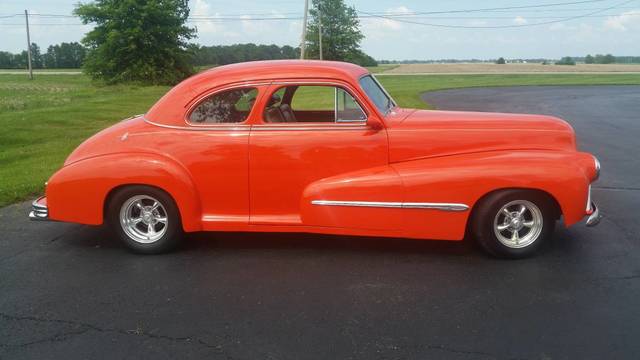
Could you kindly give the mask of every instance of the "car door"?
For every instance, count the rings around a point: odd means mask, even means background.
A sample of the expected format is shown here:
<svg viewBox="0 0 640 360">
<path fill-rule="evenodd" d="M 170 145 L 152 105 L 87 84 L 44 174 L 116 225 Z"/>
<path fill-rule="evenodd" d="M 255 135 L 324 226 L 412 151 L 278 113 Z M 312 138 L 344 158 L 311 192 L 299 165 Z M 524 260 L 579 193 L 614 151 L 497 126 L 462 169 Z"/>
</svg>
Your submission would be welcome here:
<svg viewBox="0 0 640 360">
<path fill-rule="evenodd" d="M 397 218 L 388 214 L 389 209 L 335 207 L 312 204 L 316 197 L 333 196 L 335 200 L 387 200 L 391 197 L 401 197 L 401 182 L 388 166 L 388 144 L 386 131 L 377 115 L 365 107 L 360 94 L 344 83 L 323 81 L 311 82 L 274 82 L 263 98 L 261 120 L 252 126 L 249 144 L 250 223 L 265 225 L 305 225 L 329 227 L 389 229 L 397 225 Z M 371 189 L 371 184 L 357 186 L 364 178 L 370 180 L 372 176 L 386 177 L 384 181 L 388 191 L 380 192 Z M 329 193 L 325 185 L 331 183 L 334 188 L 336 183 L 354 181 L 353 186 L 343 186 L 345 191 Z"/>
<path fill-rule="evenodd" d="M 248 144 L 250 129 L 250 121 L 254 115 L 254 105 L 260 94 L 265 91 L 268 85 L 236 85 L 212 90 L 199 97 L 186 112 L 185 120 L 186 126 L 164 141 L 176 143 L 171 154 L 188 169 L 194 186 L 200 195 L 203 230 L 235 229 L 239 226 L 246 226 L 249 220 L 248 171 Z"/>
</svg>

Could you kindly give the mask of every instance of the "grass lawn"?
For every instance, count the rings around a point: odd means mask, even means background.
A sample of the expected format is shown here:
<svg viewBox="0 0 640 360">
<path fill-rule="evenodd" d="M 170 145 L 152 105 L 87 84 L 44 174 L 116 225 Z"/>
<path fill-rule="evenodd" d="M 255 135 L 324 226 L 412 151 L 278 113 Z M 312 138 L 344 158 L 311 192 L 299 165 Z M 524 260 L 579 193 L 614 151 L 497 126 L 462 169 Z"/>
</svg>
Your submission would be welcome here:
<svg viewBox="0 0 640 360">
<path fill-rule="evenodd" d="M 52 173 L 60 167 L 68 154 L 85 139 L 96 132 L 126 117 L 144 112 L 170 88 L 155 86 L 142 87 L 129 85 L 107 86 L 96 85 L 84 76 L 53 75 L 39 76 L 31 82 L 23 75 L 0 74 L 0 176 L 0 206 L 26 199 L 42 192 L 44 183 Z M 611 74 L 601 75 L 571 74 L 565 75 L 549 74 L 531 75 L 440 75 L 422 76 L 418 75 L 380 76 L 380 80 L 402 107 L 429 108 L 420 99 L 420 93 L 432 90 L 467 87 L 523 85 L 640 84 L 640 74 Z"/>
</svg>

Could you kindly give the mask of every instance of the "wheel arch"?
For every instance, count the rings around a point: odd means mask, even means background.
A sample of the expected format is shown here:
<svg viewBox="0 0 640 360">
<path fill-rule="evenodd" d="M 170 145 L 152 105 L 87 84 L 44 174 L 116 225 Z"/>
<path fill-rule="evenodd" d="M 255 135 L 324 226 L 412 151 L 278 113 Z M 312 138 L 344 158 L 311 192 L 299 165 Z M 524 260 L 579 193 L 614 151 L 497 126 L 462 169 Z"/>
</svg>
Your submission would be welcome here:
<svg viewBox="0 0 640 360">
<path fill-rule="evenodd" d="M 183 230 L 188 232 L 201 230 L 201 208 L 199 196 L 188 171 L 176 161 L 168 157 L 157 154 L 145 153 L 123 153 L 103 155 L 79 161 L 63 167 L 51 177 L 46 190 L 51 216 L 55 220 L 95 225 L 99 225 L 104 222 L 106 206 L 116 190 L 133 185 L 149 186 L 159 189 L 168 194 L 175 203 L 180 213 Z"/>
<path fill-rule="evenodd" d="M 469 233 L 471 227 L 478 209 L 483 202 L 489 197 L 497 193 L 511 191 L 525 191 L 534 193 L 544 197 L 548 202 L 554 212 L 553 216 L 557 221 L 562 215 L 562 207 L 556 198 L 549 192 L 543 189 L 531 187 L 504 187 L 502 188 L 497 188 L 490 191 L 481 196 L 470 208 L 466 226 L 466 232 Z"/>
</svg>

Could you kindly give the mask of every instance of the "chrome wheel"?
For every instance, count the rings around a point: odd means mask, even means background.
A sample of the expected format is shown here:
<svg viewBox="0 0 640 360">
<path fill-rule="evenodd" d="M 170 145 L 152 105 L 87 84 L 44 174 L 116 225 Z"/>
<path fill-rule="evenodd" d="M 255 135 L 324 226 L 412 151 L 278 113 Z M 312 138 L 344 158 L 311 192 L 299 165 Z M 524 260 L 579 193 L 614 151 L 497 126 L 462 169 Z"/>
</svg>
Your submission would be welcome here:
<svg viewBox="0 0 640 360">
<path fill-rule="evenodd" d="M 168 218 L 167 213 L 162 203 L 150 196 L 146 195 L 137 195 L 130 198 L 123 203 L 120 210 L 120 224 L 124 232 L 134 241 L 147 244 L 152 243 L 160 239 L 167 232 Z"/>
<path fill-rule="evenodd" d="M 532 244 L 539 238 L 543 228 L 543 216 L 541 210 L 532 202 L 525 200 L 516 200 L 508 203 L 501 208 L 496 215 L 494 221 L 494 232 L 498 240 L 504 245 L 510 248 L 523 248 Z"/>
</svg>

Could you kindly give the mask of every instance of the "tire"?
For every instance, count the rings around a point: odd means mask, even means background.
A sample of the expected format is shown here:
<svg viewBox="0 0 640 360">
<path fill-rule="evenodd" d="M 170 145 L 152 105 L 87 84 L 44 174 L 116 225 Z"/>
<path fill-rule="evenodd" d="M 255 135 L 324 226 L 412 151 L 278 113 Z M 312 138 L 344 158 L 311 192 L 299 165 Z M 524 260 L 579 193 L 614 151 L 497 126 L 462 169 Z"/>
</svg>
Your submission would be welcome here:
<svg viewBox="0 0 640 360">
<path fill-rule="evenodd" d="M 548 241 L 552 235 L 555 226 L 556 218 L 555 203 L 547 196 L 539 192 L 515 189 L 500 191 L 488 195 L 479 203 L 472 216 L 471 229 L 474 237 L 484 250 L 495 257 L 515 259 L 530 257 L 538 251 L 542 244 Z"/>
<path fill-rule="evenodd" d="M 179 211 L 174 201 L 168 194 L 161 190 L 153 187 L 138 185 L 132 185 L 121 189 L 111 196 L 107 209 L 107 217 L 110 228 L 117 234 L 127 247 L 134 252 L 144 254 L 157 254 L 167 252 L 174 249 L 181 241 L 183 234 Z"/>
</svg>

